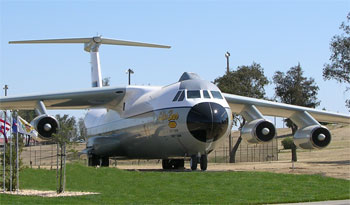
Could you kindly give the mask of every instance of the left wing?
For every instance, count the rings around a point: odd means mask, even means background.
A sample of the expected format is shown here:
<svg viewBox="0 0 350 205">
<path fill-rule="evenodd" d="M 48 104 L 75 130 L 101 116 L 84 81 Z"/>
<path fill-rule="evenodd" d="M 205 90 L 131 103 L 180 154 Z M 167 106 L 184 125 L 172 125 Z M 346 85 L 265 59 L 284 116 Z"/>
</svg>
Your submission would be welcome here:
<svg viewBox="0 0 350 205">
<path fill-rule="evenodd" d="M 350 115 L 341 114 L 337 113 L 320 110 L 318 110 L 311 108 L 293 105 L 275 102 L 253 98 L 236 95 L 223 93 L 223 94 L 227 101 L 233 113 L 240 114 L 246 111 L 247 106 L 254 105 L 263 115 L 272 116 L 282 117 L 287 118 L 291 118 L 298 113 L 308 112 L 310 115 L 318 121 L 322 122 L 337 123 L 345 123 L 350 124 Z"/>
<path fill-rule="evenodd" d="M 52 93 L 33 95 L 27 95 L 10 97 L 6 97 L 0 98 L 0 109 L 5 110 L 15 110 L 13 109 L 26 110 L 38 108 L 37 107 L 38 102 L 42 101 L 47 109 L 85 109 L 95 107 L 113 107 L 123 100 L 126 91 L 126 87 L 105 87 L 103 88 L 93 88 L 85 90 L 74 91 L 66 92 Z"/>
</svg>

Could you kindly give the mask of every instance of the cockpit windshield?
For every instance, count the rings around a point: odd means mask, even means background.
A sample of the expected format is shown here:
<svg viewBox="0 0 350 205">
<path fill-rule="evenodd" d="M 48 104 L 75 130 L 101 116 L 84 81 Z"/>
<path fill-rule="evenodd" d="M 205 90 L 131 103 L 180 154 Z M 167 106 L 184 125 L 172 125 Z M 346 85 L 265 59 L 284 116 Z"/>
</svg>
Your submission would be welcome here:
<svg viewBox="0 0 350 205">
<path fill-rule="evenodd" d="M 203 94 L 204 98 L 208 98 L 209 100 L 211 98 L 207 90 L 203 90 Z"/>
<path fill-rule="evenodd" d="M 210 91 L 213 97 L 214 98 L 219 99 L 223 99 L 223 98 L 219 91 Z"/>
<path fill-rule="evenodd" d="M 200 91 L 198 90 L 188 90 L 187 93 L 187 97 L 188 99 L 201 98 Z"/>
<path fill-rule="evenodd" d="M 182 101 L 186 98 L 187 99 L 197 99 L 204 98 L 208 99 L 212 98 L 219 99 L 223 99 L 222 95 L 221 95 L 220 91 L 216 91 L 200 90 L 179 90 L 174 97 L 172 101 L 174 102 L 177 101 Z"/>
</svg>

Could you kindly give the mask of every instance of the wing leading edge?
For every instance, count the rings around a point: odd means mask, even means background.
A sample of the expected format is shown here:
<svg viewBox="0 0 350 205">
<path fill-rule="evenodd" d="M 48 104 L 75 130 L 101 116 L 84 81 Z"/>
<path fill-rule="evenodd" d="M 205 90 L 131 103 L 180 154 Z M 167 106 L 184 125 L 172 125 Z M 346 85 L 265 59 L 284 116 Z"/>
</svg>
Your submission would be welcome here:
<svg viewBox="0 0 350 205">
<path fill-rule="evenodd" d="M 0 98 L 0 109 L 6 110 L 10 110 L 15 109 L 23 110 L 36 109 L 38 101 L 42 101 L 45 105 L 47 109 L 84 109 L 96 107 L 102 107 L 111 108 L 119 104 L 119 102 L 123 100 L 126 91 L 126 87 L 106 87 L 102 88 L 93 88 L 85 90 L 74 91 L 68 92 L 52 93 L 33 95 L 26 95 L 20 96 L 6 97 Z"/>
<path fill-rule="evenodd" d="M 236 95 L 223 93 L 223 94 L 229 105 L 233 113 L 239 114 L 243 112 L 247 105 L 253 105 L 264 115 L 270 116 L 274 116 L 288 118 L 292 117 L 295 113 L 307 111 L 307 112 L 318 121 L 322 122 L 337 123 L 345 123 L 350 124 L 350 115 L 341 114 L 337 113 L 320 110 L 299 106 L 281 103 L 258 99 Z"/>
</svg>

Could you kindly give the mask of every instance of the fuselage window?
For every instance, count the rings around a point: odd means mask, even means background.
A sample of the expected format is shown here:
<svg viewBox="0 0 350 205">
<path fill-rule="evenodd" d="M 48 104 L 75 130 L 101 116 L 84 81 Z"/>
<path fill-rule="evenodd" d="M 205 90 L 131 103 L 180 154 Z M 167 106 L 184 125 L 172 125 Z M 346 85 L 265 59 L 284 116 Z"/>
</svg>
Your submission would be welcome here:
<svg viewBox="0 0 350 205">
<path fill-rule="evenodd" d="M 212 96 L 217 99 L 223 99 L 223 98 L 219 91 L 211 91 Z"/>
<path fill-rule="evenodd" d="M 204 98 L 210 98 L 210 96 L 207 90 L 203 90 L 203 94 Z"/>
<path fill-rule="evenodd" d="M 181 92 L 181 94 L 178 100 L 179 101 L 183 101 L 185 97 L 185 91 Z"/>
<path fill-rule="evenodd" d="M 182 91 L 178 91 L 173 100 L 173 101 L 177 101 Z"/>
<path fill-rule="evenodd" d="M 197 98 L 201 98 L 200 93 L 200 91 L 198 90 L 190 90 L 188 91 L 187 92 L 187 98 L 190 99 Z"/>
</svg>

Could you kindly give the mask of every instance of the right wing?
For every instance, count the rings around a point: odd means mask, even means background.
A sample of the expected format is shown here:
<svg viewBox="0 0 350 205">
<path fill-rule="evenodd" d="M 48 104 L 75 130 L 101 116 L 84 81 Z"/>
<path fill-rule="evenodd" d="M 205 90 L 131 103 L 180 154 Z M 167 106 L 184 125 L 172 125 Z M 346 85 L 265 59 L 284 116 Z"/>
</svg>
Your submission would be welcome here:
<svg viewBox="0 0 350 205">
<path fill-rule="evenodd" d="M 294 114 L 299 113 L 306 111 L 307 112 L 318 121 L 322 122 L 339 123 L 343 123 L 350 124 L 350 116 L 345 114 L 337 113 L 326 111 L 305 107 L 270 101 L 259 99 L 236 95 L 223 93 L 224 96 L 230 106 L 233 113 L 241 114 L 245 109 L 247 105 L 254 105 L 263 115 L 272 116 L 282 117 L 287 118 L 291 118 Z"/>
<path fill-rule="evenodd" d="M 66 92 L 52 93 L 33 95 L 26 95 L 10 97 L 4 97 L 0 98 L 0 109 L 5 110 L 34 110 L 37 106 L 38 102 L 42 101 L 47 109 L 84 109 L 96 107 L 103 107 L 110 108 L 114 107 L 120 103 L 123 99 L 126 91 L 126 87 L 106 87 L 102 88 L 92 88 L 85 90 Z"/>
</svg>

